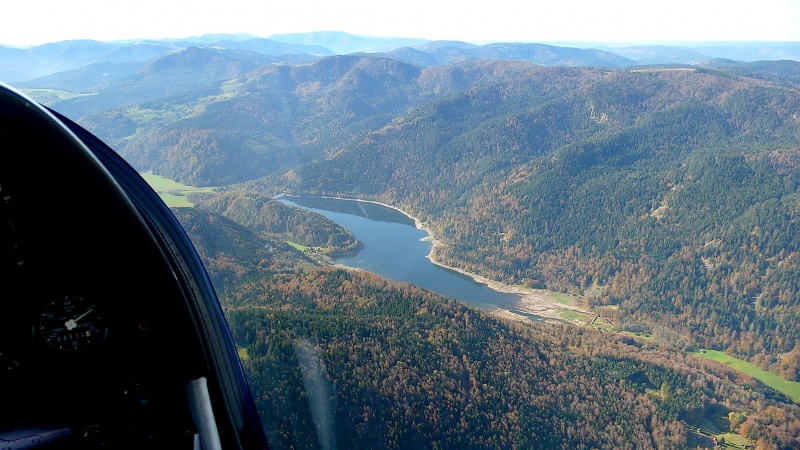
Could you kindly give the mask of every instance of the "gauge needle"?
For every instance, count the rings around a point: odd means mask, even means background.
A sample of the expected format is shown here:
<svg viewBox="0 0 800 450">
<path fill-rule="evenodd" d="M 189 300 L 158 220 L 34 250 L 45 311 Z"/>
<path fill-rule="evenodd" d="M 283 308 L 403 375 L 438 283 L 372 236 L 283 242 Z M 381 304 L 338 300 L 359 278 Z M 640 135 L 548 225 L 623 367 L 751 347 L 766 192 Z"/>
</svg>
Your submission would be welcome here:
<svg viewBox="0 0 800 450">
<path fill-rule="evenodd" d="M 89 314 L 93 311 L 93 307 L 91 308 L 81 315 L 75 318 L 71 319 L 64 323 L 67 330 L 71 330 L 77 327 L 77 322 Z"/>
</svg>

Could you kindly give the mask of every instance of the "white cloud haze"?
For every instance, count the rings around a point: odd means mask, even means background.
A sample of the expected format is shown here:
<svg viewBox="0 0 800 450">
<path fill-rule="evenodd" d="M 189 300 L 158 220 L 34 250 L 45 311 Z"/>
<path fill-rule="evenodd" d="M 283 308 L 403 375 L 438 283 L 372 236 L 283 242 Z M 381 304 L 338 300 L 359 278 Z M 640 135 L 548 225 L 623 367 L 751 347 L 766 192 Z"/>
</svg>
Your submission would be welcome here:
<svg viewBox="0 0 800 450">
<path fill-rule="evenodd" d="M 0 44 L 25 46 L 70 39 L 94 39 L 99 40 L 181 38 L 209 33 L 247 33 L 262 37 L 283 33 L 333 30 L 373 36 L 412 37 L 471 41 L 570 42 L 722 41 L 739 40 L 800 41 L 800 0 L 673 0 L 661 1 L 639 0 L 495 0 L 489 1 L 451 0 L 406 0 L 402 2 L 377 2 L 373 0 L 224 0 L 140 0 L 127 2 L 102 0 L 13 0 L 4 9 L 0 23 Z"/>
</svg>

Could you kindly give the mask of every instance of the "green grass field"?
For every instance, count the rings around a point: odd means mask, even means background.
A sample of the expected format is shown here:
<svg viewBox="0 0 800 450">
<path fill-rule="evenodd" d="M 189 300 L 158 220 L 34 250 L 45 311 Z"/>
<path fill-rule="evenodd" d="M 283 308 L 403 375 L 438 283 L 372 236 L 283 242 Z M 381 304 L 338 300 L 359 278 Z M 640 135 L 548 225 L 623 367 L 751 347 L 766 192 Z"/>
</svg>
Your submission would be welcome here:
<svg viewBox="0 0 800 450">
<path fill-rule="evenodd" d="M 305 246 L 291 241 L 286 241 L 290 246 L 302 252 L 304 252 L 310 248 L 310 247 Z"/>
<path fill-rule="evenodd" d="M 549 296 L 554 300 L 562 304 L 570 306 L 575 306 L 575 297 L 566 294 L 555 292 L 548 292 Z"/>
<path fill-rule="evenodd" d="M 593 328 L 608 331 L 615 331 L 615 326 L 611 323 L 601 317 L 599 317 L 591 323 Z"/>
<path fill-rule="evenodd" d="M 559 314 L 562 319 L 569 321 L 579 321 L 584 324 L 588 324 L 594 317 L 593 315 L 571 310 L 560 310 Z"/>
<path fill-rule="evenodd" d="M 66 91 L 53 89 L 37 89 L 31 88 L 29 89 L 22 89 L 22 92 L 29 96 L 31 98 L 45 105 L 50 105 L 57 101 L 78 97 L 95 95 L 97 94 L 77 94 Z"/>
<path fill-rule="evenodd" d="M 215 187 L 197 187 L 185 185 L 176 182 L 154 174 L 149 171 L 140 174 L 144 179 L 159 195 L 164 202 L 170 207 L 182 207 L 186 206 L 190 207 L 195 205 L 188 200 L 187 195 L 193 193 L 210 193 L 214 191 Z"/>
<path fill-rule="evenodd" d="M 739 359 L 718 351 L 710 350 L 706 350 L 703 354 L 699 350 L 690 352 L 695 355 L 705 357 L 719 362 L 727 366 L 758 379 L 768 386 L 785 394 L 791 398 L 796 403 L 800 403 L 800 382 L 786 380 L 777 375 L 759 368 L 749 362 Z"/>
<path fill-rule="evenodd" d="M 624 331 L 619 331 L 619 333 L 628 336 L 636 338 L 645 339 L 643 340 L 653 341 L 654 339 L 652 335 L 653 334 L 647 333 L 638 332 Z"/>
</svg>

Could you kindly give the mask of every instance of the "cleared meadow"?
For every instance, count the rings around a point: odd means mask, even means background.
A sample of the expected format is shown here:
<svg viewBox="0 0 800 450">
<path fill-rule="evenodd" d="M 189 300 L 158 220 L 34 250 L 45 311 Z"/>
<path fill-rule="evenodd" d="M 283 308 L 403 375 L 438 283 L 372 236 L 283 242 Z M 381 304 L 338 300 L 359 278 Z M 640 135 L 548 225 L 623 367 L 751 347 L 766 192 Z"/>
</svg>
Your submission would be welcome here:
<svg viewBox="0 0 800 450">
<path fill-rule="evenodd" d="M 140 174 L 145 180 L 169 207 L 190 207 L 195 205 L 188 200 L 188 195 L 194 193 L 210 193 L 214 191 L 215 187 L 197 187 L 185 185 L 154 174 L 150 171 Z"/>
<path fill-rule="evenodd" d="M 781 392 L 792 398 L 795 403 L 800 403 L 800 382 L 786 380 L 777 375 L 759 368 L 751 363 L 714 350 L 706 350 L 702 352 L 699 350 L 690 352 L 695 355 L 711 359 L 719 362 L 727 366 L 751 376 L 759 380 L 768 386 Z"/>
</svg>

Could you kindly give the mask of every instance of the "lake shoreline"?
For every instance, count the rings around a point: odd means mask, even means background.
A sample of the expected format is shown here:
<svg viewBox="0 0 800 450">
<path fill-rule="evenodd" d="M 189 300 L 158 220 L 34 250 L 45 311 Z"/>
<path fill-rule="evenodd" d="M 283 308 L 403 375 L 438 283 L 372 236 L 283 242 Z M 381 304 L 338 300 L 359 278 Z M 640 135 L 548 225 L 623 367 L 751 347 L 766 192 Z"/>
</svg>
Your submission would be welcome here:
<svg viewBox="0 0 800 450">
<path fill-rule="evenodd" d="M 399 212 L 414 222 L 416 228 L 425 232 L 428 235 L 420 240 L 432 242 L 431 250 L 426 257 L 432 264 L 468 277 L 477 283 L 481 284 L 498 293 L 517 295 L 519 299 L 513 308 L 503 308 L 495 305 L 494 309 L 480 308 L 500 318 L 518 321 L 532 321 L 531 316 L 539 317 L 544 320 L 550 320 L 564 322 L 561 312 L 565 310 L 573 311 L 593 316 L 593 313 L 577 306 L 565 305 L 554 300 L 546 289 L 534 289 L 502 283 L 435 260 L 433 254 L 436 247 L 443 245 L 424 224 L 421 220 L 398 207 L 373 200 L 358 199 L 334 196 L 317 195 L 313 197 L 337 200 L 351 201 L 375 204 Z M 292 197 L 292 194 L 284 193 L 280 196 Z"/>
</svg>

